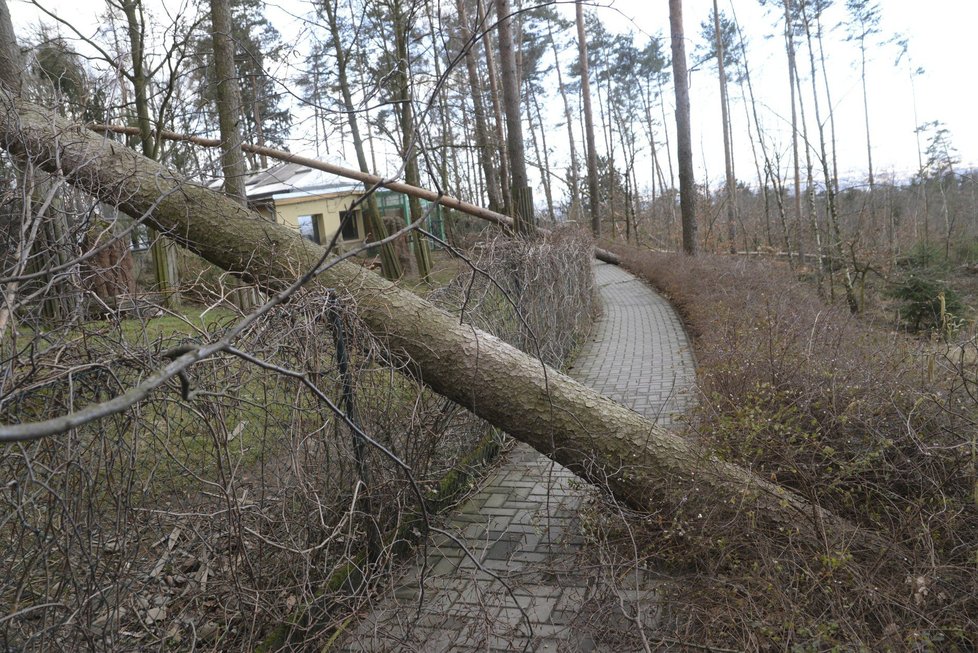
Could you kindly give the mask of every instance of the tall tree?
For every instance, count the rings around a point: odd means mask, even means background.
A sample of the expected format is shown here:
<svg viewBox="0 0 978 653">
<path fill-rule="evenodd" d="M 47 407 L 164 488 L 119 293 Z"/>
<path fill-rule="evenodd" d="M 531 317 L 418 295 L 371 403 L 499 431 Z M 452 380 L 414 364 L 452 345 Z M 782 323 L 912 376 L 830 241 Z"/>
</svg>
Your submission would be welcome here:
<svg viewBox="0 0 978 653">
<path fill-rule="evenodd" d="M 584 112 L 589 201 L 589 207 L 592 232 L 595 237 L 599 237 L 601 233 L 601 220 L 599 204 L 599 193 L 596 144 L 595 140 L 593 114 L 591 100 L 588 60 L 588 56 L 583 9 L 581 3 L 576 3 L 576 20 L 579 54 L 579 62 L 581 78 L 581 90 Z"/>
<path fill-rule="evenodd" d="M 860 75 L 863 99 L 863 107 L 866 137 L 868 174 L 868 181 L 871 197 L 875 189 L 875 183 L 872 152 L 872 142 L 868 92 L 867 85 L 867 39 L 880 32 L 880 4 L 874 0 L 847 0 L 847 8 L 854 21 L 846 22 L 848 31 L 847 40 L 858 42 L 860 53 Z"/>
<path fill-rule="evenodd" d="M 507 182 L 510 178 L 510 168 L 501 97 L 500 83 L 491 36 L 491 30 L 482 28 L 482 41 L 486 62 L 486 70 L 494 119 L 496 146 L 498 150 L 502 195 L 503 193 L 503 212 L 508 214 L 512 212 L 513 200 L 511 192 L 511 185 Z M 487 14 L 482 0 L 476 0 L 477 18 L 477 24 L 481 26 L 486 24 Z"/>
<path fill-rule="evenodd" d="M 639 153 L 637 123 L 642 123 L 643 100 L 641 86 L 636 79 L 636 71 L 642 71 L 643 53 L 637 48 L 631 35 L 618 35 L 613 40 L 609 54 L 609 68 L 606 74 L 609 92 L 609 104 L 613 137 L 617 136 L 623 162 L 621 173 L 623 179 L 622 192 L 626 242 L 636 233 L 638 186 L 634 165 Z"/>
<path fill-rule="evenodd" d="M 806 40 L 809 53 L 813 102 L 819 139 L 820 157 L 825 187 L 826 206 L 829 222 L 832 232 L 832 252 L 843 267 L 843 283 L 847 304 L 854 314 L 859 311 L 859 304 L 854 291 L 849 258 L 845 254 L 843 247 L 843 238 L 839 219 L 835 178 L 830 169 L 830 159 L 828 155 L 824 125 L 822 118 L 818 91 L 816 82 L 817 74 L 812 25 L 819 15 L 831 4 L 830 0 L 817 0 L 812 5 L 815 16 L 809 14 L 806 1 L 800 2 L 800 17 Z"/>
<path fill-rule="evenodd" d="M 402 140 L 401 147 L 405 165 L 405 180 L 409 185 L 420 186 L 420 172 L 418 162 L 418 145 L 415 126 L 413 93 L 410 77 L 410 52 L 409 43 L 414 17 L 418 7 L 407 0 L 389 0 L 390 15 L 393 23 L 395 52 L 395 65 L 394 72 L 396 79 L 399 106 L 397 111 Z M 426 282 L 430 279 L 431 262 L 427 239 L 416 229 L 413 234 L 415 258 L 420 278 Z M 419 199 L 412 197 L 408 200 L 411 223 L 420 222 L 425 216 Z"/>
<path fill-rule="evenodd" d="M 242 110 L 239 120 L 239 129 L 245 141 L 261 145 L 283 147 L 287 141 L 291 124 L 291 113 L 282 104 L 279 83 L 269 72 L 269 68 L 282 56 L 283 46 L 280 35 L 265 15 L 264 3 L 259 0 L 229 0 L 231 19 L 230 39 L 234 50 L 235 75 L 241 97 Z M 205 116 L 211 117 L 217 90 L 211 80 L 218 79 L 212 69 L 215 63 L 213 59 L 214 45 L 208 32 L 200 36 L 194 46 L 197 53 L 197 68 L 192 74 L 201 86 L 198 95 L 198 107 Z M 268 168 L 268 161 L 260 156 L 249 154 L 248 161 L 251 168 Z M 212 124 L 206 119 L 203 126 L 206 130 Z"/>
<path fill-rule="evenodd" d="M 801 166 L 799 145 L 798 98 L 796 81 L 798 69 L 796 59 L 793 23 L 792 25 L 793 4 L 792 0 L 783 0 L 784 22 L 784 35 L 786 52 L 788 63 L 791 111 L 792 159 L 794 176 L 793 177 L 794 185 L 793 194 L 796 222 L 798 227 L 797 242 L 797 248 L 798 258 L 802 265 L 805 265 L 804 233 L 801 191 Z"/>
<path fill-rule="evenodd" d="M 950 257 L 950 245 L 956 217 L 955 213 L 950 210 L 948 199 L 949 187 L 956 186 L 955 175 L 955 168 L 959 162 L 959 157 L 956 149 L 952 144 L 950 132 L 942 122 L 936 120 L 921 126 L 918 131 L 929 134 L 927 147 L 925 153 L 927 157 L 923 182 L 926 184 L 928 178 L 935 180 L 942 200 L 941 204 L 942 214 L 945 224 L 945 259 Z"/>
<path fill-rule="evenodd" d="M 898 55 L 895 63 L 898 65 L 902 63 L 906 64 L 910 84 L 913 109 L 914 127 L 918 158 L 918 175 L 922 177 L 925 169 L 924 156 L 924 149 L 921 138 L 924 127 L 919 121 L 918 105 L 916 89 L 916 78 L 926 72 L 923 68 L 915 65 L 910 54 L 908 38 L 898 36 L 895 41 L 898 48 Z M 929 200 L 926 183 L 921 183 L 918 188 L 922 196 L 924 223 L 923 227 L 925 244 L 929 244 Z M 913 234 L 917 235 L 916 221 Z"/>
<path fill-rule="evenodd" d="M 773 247 L 773 238 L 769 224 L 769 215 L 770 197 L 769 186 L 774 185 L 774 193 L 785 251 L 788 259 L 789 267 L 794 268 L 794 259 L 792 255 L 784 190 L 781 180 L 780 169 L 775 167 L 776 154 L 772 156 L 760 119 L 746 49 L 746 38 L 742 31 L 734 7 L 732 20 L 737 32 L 737 48 L 740 54 L 741 84 L 746 84 L 747 94 L 749 98 L 749 113 L 747 117 L 747 125 L 750 130 L 751 118 L 756 129 L 756 138 L 751 138 L 752 148 L 756 143 L 760 149 L 763 162 L 763 172 L 758 172 L 759 185 L 763 188 L 768 246 Z"/>
<path fill-rule="evenodd" d="M 737 221 L 736 182 L 732 146 L 727 70 L 734 52 L 733 43 L 736 29 L 732 22 L 720 13 L 717 0 L 713 0 L 712 20 L 704 25 L 703 33 L 709 44 L 706 59 L 716 58 L 719 84 L 725 171 L 725 207 L 727 219 L 728 245 L 731 253 L 736 253 L 736 229 Z"/>
<path fill-rule="evenodd" d="M 553 27 L 556 22 L 559 33 L 570 28 L 569 23 L 555 12 L 551 12 L 547 19 L 547 26 L 549 41 L 554 59 L 554 68 L 556 72 L 559 93 L 561 97 L 567 131 L 570 160 L 570 166 L 568 176 L 568 184 L 571 202 L 569 214 L 572 221 L 580 220 L 581 214 L 579 166 L 576 141 L 573 126 L 573 119 L 568 94 L 568 90 L 564 82 L 560 61 L 560 51 Z"/>
<path fill-rule="evenodd" d="M 342 100 L 342 108 L 348 122 L 359 168 L 364 173 L 371 172 L 367 159 L 356 110 L 353 100 L 348 74 L 349 54 L 343 45 L 338 15 L 338 3 L 334 0 L 323 0 L 321 4 L 322 13 L 326 19 L 336 59 L 335 71 Z M 376 240 L 384 240 L 387 236 L 387 229 L 380 215 L 375 195 L 370 192 L 365 203 L 366 209 L 364 216 L 372 237 Z M 392 242 L 381 245 L 381 266 L 384 277 L 393 280 L 403 277 L 403 271 Z"/>
<path fill-rule="evenodd" d="M 216 90 L 221 146 L 221 158 L 225 193 L 241 203 L 247 205 L 245 185 L 246 168 L 244 154 L 241 148 L 242 138 L 238 123 L 242 114 L 241 97 L 234 61 L 234 46 L 231 34 L 231 12 L 228 0 L 210 0 L 214 69 L 216 76 Z"/>
<path fill-rule="evenodd" d="M 479 74 L 476 54 L 479 46 L 479 40 L 469 25 L 465 0 L 456 0 L 456 4 L 461 30 L 466 68 L 474 109 L 476 145 L 478 149 L 478 158 L 486 180 L 486 192 L 490 209 L 499 213 L 504 210 L 501 184 L 495 163 L 492 155 L 493 149 L 490 138 L 490 131 L 484 97 L 484 91 Z"/>
<path fill-rule="evenodd" d="M 668 76 L 667 69 L 669 64 L 663 54 L 660 39 L 656 37 L 652 37 L 644 48 L 639 52 L 637 81 L 640 89 L 641 110 L 643 117 L 643 124 L 648 142 L 653 170 L 650 176 L 652 200 L 654 203 L 656 195 L 656 180 L 660 180 L 660 188 L 665 191 L 665 180 L 658 156 L 658 142 L 656 126 L 656 120 L 653 115 L 653 110 L 657 99 L 661 104 L 662 98 L 660 91 L 662 79 Z"/>
<path fill-rule="evenodd" d="M 139 128 L 138 142 L 144 155 L 152 159 L 157 159 L 161 152 L 161 141 L 158 129 L 156 135 L 153 134 L 153 122 L 150 115 L 150 80 L 147 74 L 145 45 L 146 35 L 146 23 L 142 0 L 119 0 L 118 5 L 125 17 L 130 49 L 131 73 L 127 75 L 132 83 L 137 124 Z M 164 303 L 170 306 L 176 305 L 180 298 L 178 290 L 179 283 L 176 259 L 176 249 L 172 243 L 151 232 L 153 262 L 156 281 Z"/>
<path fill-rule="evenodd" d="M 6 82 L 8 89 L 19 93 L 23 84 L 24 61 L 21 53 L 16 44 L 16 40 L 11 21 L 8 7 L 5 1 L 0 3 L 0 43 L 7 44 L 7 47 L 0 47 L 0 79 Z"/>
<path fill-rule="evenodd" d="M 548 142 L 548 128 L 544 124 L 543 109 L 549 106 L 540 99 L 549 93 L 548 83 L 552 77 L 553 68 L 547 55 L 551 49 L 552 35 L 551 23 L 558 17 L 553 6 L 539 6 L 526 8 L 521 13 L 519 46 L 521 78 L 524 90 L 524 99 L 531 139 L 545 197 L 549 221 L 555 220 L 553 181 L 558 176 L 550 169 L 550 148 Z"/>
<path fill-rule="evenodd" d="M 503 98 L 507 137 L 507 150 L 510 163 L 510 186 L 514 204 L 512 212 L 517 232 L 527 236 L 535 230 L 533 199 L 527 173 L 522 124 L 520 84 L 515 45 L 512 26 L 513 22 L 509 0 L 495 0 L 498 25 L 498 32 Z"/>
<path fill-rule="evenodd" d="M 672 45 L 673 72 L 676 100 L 677 147 L 680 187 L 680 205 L 682 217 L 682 239 L 684 252 L 689 255 L 693 255 L 697 252 L 695 201 L 695 183 L 692 159 L 692 146 L 690 116 L 690 102 L 682 8 L 682 0 L 669 0 L 671 41 Z"/>
</svg>

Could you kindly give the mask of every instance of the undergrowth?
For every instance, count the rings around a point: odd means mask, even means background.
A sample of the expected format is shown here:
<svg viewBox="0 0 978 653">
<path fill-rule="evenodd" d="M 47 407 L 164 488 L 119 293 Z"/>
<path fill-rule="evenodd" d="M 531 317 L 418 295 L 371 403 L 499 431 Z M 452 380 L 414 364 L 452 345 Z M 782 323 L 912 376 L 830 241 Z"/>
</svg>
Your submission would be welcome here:
<svg viewBox="0 0 978 653">
<path fill-rule="evenodd" d="M 281 630 L 295 649 L 314 649 L 328 638 L 333 621 L 358 611 L 387 577 L 394 557 L 420 534 L 419 507 L 412 481 L 433 507 L 450 501 L 447 496 L 496 444 L 498 435 L 487 423 L 421 385 L 358 320 L 352 298 L 309 288 L 255 321 L 235 341 L 235 347 L 274 368 L 262 368 L 238 356 L 218 355 L 199 362 L 187 371 L 190 396 L 176 379 L 115 414 L 46 439 L 0 446 L 0 632 L 0 650 L 252 650 Z M 0 410 L 4 422 L 25 423 L 59 416 L 123 394 L 169 361 L 168 349 L 191 342 L 211 342 L 225 335 L 233 307 L 223 306 L 201 321 L 178 317 L 69 322 L 46 331 L 26 330 L 0 345 Z M 490 240 L 469 258 L 494 281 L 460 263 L 460 276 L 433 295 L 442 307 L 559 364 L 589 327 L 593 305 L 589 238 L 579 232 L 564 231 L 533 243 Z M 339 406 L 348 380 L 356 420 L 368 436 L 398 458 L 411 474 L 374 446 L 358 460 L 361 442 L 328 405 L 284 369 L 301 374 Z M 349 356 L 349 379 L 340 373 L 335 338 L 340 330 Z M 372 564 L 364 564 L 370 533 L 380 533 L 380 548 Z M 213 289 L 196 287 L 195 294 L 217 303 Z M 343 329 L 337 328 L 330 306 L 336 306 Z"/>
<path fill-rule="evenodd" d="M 626 266 L 661 290 L 677 306 L 694 338 L 702 400 L 692 416 L 692 433 L 723 458 L 796 491 L 812 503 L 882 535 L 900 555 L 899 564 L 885 564 L 886 551 L 877 558 L 856 557 L 813 542 L 796 542 L 751 528 L 749 523 L 700 520 L 693 528 L 666 523 L 662 531 L 646 531 L 656 558 L 690 574 L 670 587 L 672 622 L 677 639 L 755 650 L 918 650 L 973 651 L 978 644 L 978 489 L 976 482 L 976 342 L 973 336 L 952 344 L 918 340 L 879 330 L 820 300 L 812 289 L 794 280 L 788 268 L 730 257 L 659 254 L 618 247 Z"/>
</svg>

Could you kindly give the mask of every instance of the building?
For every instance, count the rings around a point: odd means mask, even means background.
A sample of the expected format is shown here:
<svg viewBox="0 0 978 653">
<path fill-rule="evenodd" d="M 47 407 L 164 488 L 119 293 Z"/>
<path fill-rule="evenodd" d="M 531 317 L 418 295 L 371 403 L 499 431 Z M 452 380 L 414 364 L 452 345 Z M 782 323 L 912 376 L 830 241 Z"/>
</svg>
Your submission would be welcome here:
<svg viewBox="0 0 978 653">
<path fill-rule="evenodd" d="M 346 247 L 361 244 L 371 236 L 364 221 L 362 209 L 354 206 L 364 193 L 364 184 L 294 163 L 280 163 L 266 170 L 254 173 L 246 179 L 246 190 L 249 206 L 268 218 L 296 229 L 305 237 L 320 244 L 328 244 L 337 232 L 341 231 L 338 243 Z M 397 224 L 409 224 L 408 199 L 405 195 L 382 189 L 376 192 L 378 209 L 385 219 L 395 218 Z M 428 229 L 440 237 L 444 238 L 440 207 L 435 208 L 428 220 Z"/>
</svg>

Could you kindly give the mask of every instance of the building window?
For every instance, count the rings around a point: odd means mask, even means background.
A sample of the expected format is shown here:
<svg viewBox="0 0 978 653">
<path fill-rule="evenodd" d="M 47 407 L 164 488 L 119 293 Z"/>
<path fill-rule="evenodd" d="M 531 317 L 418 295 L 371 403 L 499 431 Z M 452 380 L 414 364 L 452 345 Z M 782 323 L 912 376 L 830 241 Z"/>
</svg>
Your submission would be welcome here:
<svg viewBox="0 0 978 653">
<path fill-rule="evenodd" d="M 358 216 L 356 212 L 345 211 L 340 213 L 341 229 L 341 233 L 343 241 L 360 240 L 358 224 Z"/>
<path fill-rule="evenodd" d="M 130 249 L 135 252 L 140 252 L 148 250 L 152 245 L 152 241 L 150 237 L 149 227 L 144 224 L 135 224 L 131 232 L 131 245 Z"/>
<path fill-rule="evenodd" d="M 312 215 L 298 216 L 298 225 L 301 236 L 318 244 L 321 244 L 321 235 L 319 229 L 319 224 L 322 218 L 321 214 L 316 214 Z"/>
</svg>

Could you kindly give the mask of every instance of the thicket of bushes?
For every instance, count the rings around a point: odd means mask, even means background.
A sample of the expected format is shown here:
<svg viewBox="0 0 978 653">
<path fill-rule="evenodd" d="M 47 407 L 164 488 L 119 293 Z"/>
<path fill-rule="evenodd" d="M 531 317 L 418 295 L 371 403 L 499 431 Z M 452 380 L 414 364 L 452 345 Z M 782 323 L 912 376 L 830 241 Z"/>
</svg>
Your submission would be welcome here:
<svg viewBox="0 0 978 653">
<path fill-rule="evenodd" d="M 693 431 L 723 457 L 793 489 L 814 503 L 884 535 L 894 548 L 875 560 L 855 559 L 844 552 L 819 549 L 819 542 L 785 542 L 742 525 L 703 522 L 669 529 L 653 541 L 663 560 L 690 565 L 696 581 L 674 584 L 672 600 L 683 605 L 674 614 L 681 635 L 713 643 L 778 650 L 872 649 L 973 651 L 978 644 L 978 502 L 976 451 L 978 349 L 974 337 L 949 345 L 914 340 L 865 325 L 842 308 L 826 305 L 811 288 L 793 280 L 789 270 L 772 264 L 710 255 L 691 258 L 621 247 L 625 265 L 663 291 L 681 311 L 694 337 L 703 400 L 692 418 Z M 891 553 L 902 550 L 904 559 L 897 566 L 884 562 Z"/>
<path fill-rule="evenodd" d="M 187 375 L 194 397 L 186 402 L 176 381 L 114 416 L 35 442 L 0 448 L 0 650 L 251 650 L 282 624 L 295 647 L 314 647 L 338 611 L 355 609 L 376 582 L 382 581 L 396 547 L 389 537 L 374 566 L 363 564 L 367 534 L 375 528 L 385 536 L 417 530 L 419 506 L 403 469 L 376 449 L 367 448 L 368 483 L 360 484 L 353 433 L 298 380 L 224 354 L 195 365 Z M 69 323 L 0 340 L 0 363 L 7 374 L 0 385 L 0 410 L 6 423 L 52 418 L 119 394 L 167 362 L 167 350 L 191 340 L 202 342 L 217 339 L 234 320 L 229 306 L 218 321 L 166 317 Z M 529 332 L 558 365 L 589 326 L 593 304 L 589 238 L 573 231 L 532 243 L 490 241 L 468 256 L 506 288 L 524 312 L 522 321 L 497 287 L 465 266 L 447 291 L 435 293 L 444 307 L 534 351 Z M 473 449 L 496 435 L 488 425 L 397 371 L 397 363 L 357 322 L 349 297 L 337 299 L 353 382 L 352 397 L 364 431 L 403 461 L 433 504 L 442 502 L 443 479 L 469 458 Z M 234 346 L 273 366 L 305 373 L 338 406 L 344 402 L 327 295 L 307 290 L 250 325 Z M 197 297 L 215 290 L 199 286 Z"/>
</svg>

